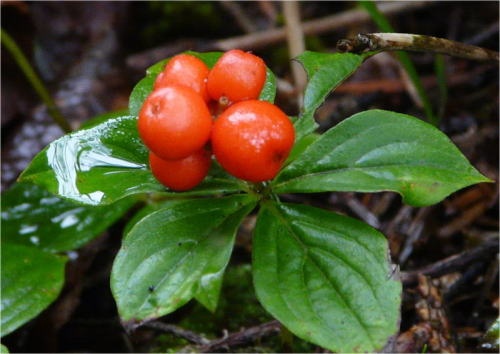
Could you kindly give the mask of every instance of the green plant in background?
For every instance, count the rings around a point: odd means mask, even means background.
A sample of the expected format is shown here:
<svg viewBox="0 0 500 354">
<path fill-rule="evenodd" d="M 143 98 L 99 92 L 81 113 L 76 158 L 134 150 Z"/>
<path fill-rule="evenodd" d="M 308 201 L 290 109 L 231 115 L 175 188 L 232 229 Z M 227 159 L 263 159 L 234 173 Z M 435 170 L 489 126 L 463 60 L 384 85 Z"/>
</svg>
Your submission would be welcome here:
<svg viewBox="0 0 500 354">
<path fill-rule="evenodd" d="M 432 124 L 437 126 L 439 123 L 439 118 L 434 114 L 430 100 L 426 92 L 415 67 L 407 52 L 400 51 L 396 53 L 396 57 L 397 57 L 412 83 L 421 101 L 427 120 Z M 387 19 L 379 10 L 376 4 L 371 1 L 359 1 L 358 3 L 369 13 L 372 19 L 376 24 L 378 28 L 384 32 L 396 32 Z M 440 59 L 435 59 L 439 61 Z"/>
<path fill-rule="evenodd" d="M 9 34 L 2 28 L 0 31 L 1 42 L 13 57 L 37 94 L 47 107 L 48 112 L 53 119 L 55 123 L 59 125 L 62 130 L 67 133 L 71 131 L 71 127 L 64 118 L 47 90 L 39 77 L 21 50 Z"/>
<path fill-rule="evenodd" d="M 307 205 L 281 202 L 279 195 L 289 193 L 397 191 L 408 205 L 423 206 L 437 203 L 461 188 L 490 180 L 478 172 L 444 134 L 431 125 L 411 116 L 383 110 L 370 110 L 357 113 L 320 135 L 316 133 L 315 112 L 329 93 L 354 72 L 371 54 L 332 54 L 305 52 L 298 58 L 309 75 L 302 113 L 294 121 L 296 133 L 295 145 L 284 167 L 273 180 L 260 184 L 251 184 L 230 176 L 216 165 L 199 186 L 187 192 L 177 193 L 167 190 L 152 177 L 147 161 L 148 152 L 137 133 L 137 113 L 166 61 L 153 65 L 131 93 L 128 113 L 108 116 L 94 124 L 56 140 L 39 153 L 20 177 L 18 184 L 4 194 L 2 228 L 7 231 L 2 239 L 2 337 L 34 317 L 56 298 L 63 283 L 64 253 L 89 241 L 140 201 L 148 201 L 126 225 L 121 249 L 115 259 L 111 277 L 111 286 L 121 319 L 126 324 L 134 324 L 167 315 L 194 298 L 212 312 L 216 310 L 224 273 L 230 258 L 238 228 L 248 214 L 255 212 L 257 219 L 253 234 L 252 273 L 256 295 L 263 307 L 296 336 L 333 351 L 351 352 L 380 350 L 390 336 L 397 332 L 401 297 L 401 285 L 390 262 L 387 240 L 380 232 L 355 219 Z M 260 100 L 274 101 L 276 86 L 273 74 L 269 70 Z M 211 67 L 222 53 L 193 53 Z"/>
</svg>

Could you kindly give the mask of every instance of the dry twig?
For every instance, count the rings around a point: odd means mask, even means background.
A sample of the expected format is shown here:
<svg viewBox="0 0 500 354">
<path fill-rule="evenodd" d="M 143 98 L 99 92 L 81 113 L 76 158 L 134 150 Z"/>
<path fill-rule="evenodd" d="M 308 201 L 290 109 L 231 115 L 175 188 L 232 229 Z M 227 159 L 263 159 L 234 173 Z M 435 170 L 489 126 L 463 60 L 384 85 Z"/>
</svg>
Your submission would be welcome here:
<svg viewBox="0 0 500 354">
<path fill-rule="evenodd" d="M 361 95 L 373 92 L 383 92 L 389 94 L 402 92 L 406 90 L 405 86 L 400 79 L 373 79 L 373 80 L 345 82 L 336 89 L 335 93 L 346 93 L 352 95 Z M 471 79 L 483 74 L 492 67 L 488 65 L 483 65 L 466 72 L 450 75 L 447 83 L 448 87 L 452 87 L 462 85 L 471 81 Z M 435 87 L 437 84 L 436 76 L 422 76 L 422 81 L 425 88 L 429 89 Z"/>
<path fill-rule="evenodd" d="M 369 33 L 365 34 L 358 34 L 355 38 L 338 40 L 337 49 L 343 52 L 348 52 L 359 53 L 371 51 L 393 51 L 402 50 L 409 51 L 428 52 L 448 55 L 467 59 L 485 61 L 499 61 L 499 53 L 488 49 L 446 39 L 422 35 L 403 33 Z"/>
<path fill-rule="evenodd" d="M 370 20 L 370 16 L 366 11 L 356 9 L 329 16 L 319 19 L 308 21 L 301 24 L 305 35 L 324 33 L 348 26 L 353 26 Z M 245 49 L 257 49 L 283 41 L 286 37 L 286 32 L 284 28 L 278 28 L 265 31 L 256 32 L 248 35 L 240 36 L 216 41 L 212 44 L 219 50 L 228 50 L 236 48 Z M 432 4 L 424 1 L 416 1 L 414 2 L 397 2 L 381 4 L 379 7 L 380 12 L 386 15 L 411 11 Z"/>
<path fill-rule="evenodd" d="M 172 334 L 176 336 L 187 340 L 198 345 L 205 345 L 211 341 L 198 334 L 175 325 L 171 324 L 164 323 L 159 321 L 151 321 L 144 324 L 143 327 L 151 328 L 152 329 L 159 330 L 163 332 Z"/>
<path fill-rule="evenodd" d="M 428 214 L 432 211 L 432 207 L 428 207 L 419 209 L 416 216 L 412 221 L 409 226 L 406 232 L 406 239 L 403 247 L 399 255 L 399 264 L 404 264 L 410 256 L 413 251 L 413 246 L 417 243 L 423 232 L 425 224 L 425 220 Z"/>
<path fill-rule="evenodd" d="M 406 285 L 412 285 L 416 283 L 420 274 L 427 275 L 433 277 L 437 277 L 457 271 L 458 271 L 467 267 L 471 264 L 478 261 L 487 261 L 492 257 L 498 253 L 499 241 L 497 238 L 492 238 L 487 240 L 477 247 L 449 257 L 429 265 L 418 270 L 413 271 L 401 272 L 401 280 Z"/>
<path fill-rule="evenodd" d="M 158 47 L 139 53 L 127 57 L 126 61 L 128 66 L 136 70 L 141 71 L 153 63 L 177 53 L 189 49 L 201 51 L 218 50 L 224 51 L 237 48 L 244 50 L 254 50 L 281 42 L 286 39 L 286 32 L 285 28 L 276 28 L 267 30 L 255 32 L 249 34 L 213 41 L 200 41 L 192 39 L 183 39 L 182 41 Z M 369 21 L 370 17 L 366 11 L 356 9 L 325 17 L 318 19 L 307 21 L 302 23 L 302 29 L 305 35 L 319 34 L 332 31 L 343 28 L 347 26 L 354 26 Z M 432 2 L 420 1 L 413 2 L 397 2 L 381 4 L 378 9 L 385 15 L 389 15 L 411 11 L 434 4 Z"/>
<path fill-rule="evenodd" d="M 364 221 L 371 226 L 375 228 L 380 228 L 380 222 L 376 214 L 375 214 L 354 196 L 352 193 L 351 196 L 347 198 L 347 206 L 358 216 Z"/>
<path fill-rule="evenodd" d="M 219 4 L 229 12 L 235 19 L 238 24 L 244 32 L 249 33 L 256 32 L 257 28 L 253 23 L 247 16 L 239 3 L 235 1 L 219 1 Z"/>
<path fill-rule="evenodd" d="M 283 1 L 283 9 L 286 25 L 287 40 L 290 59 L 293 59 L 305 51 L 305 45 L 304 34 L 301 25 L 299 2 L 295 1 Z M 302 93 L 306 85 L 307 78 L 303 69 L 299 63 L 292 60 L 290 65 L 297 93 Z M 299 97 L 299 109 L 301 108 L 302 102 L 302 97 Z"/>
<path fill-rule="evenodd" d="M 200 352 L 214 352 L 221 351 L 221 349 L 228 349 L 252 343 L 264 337 L 275 334 L 280 332 L 281 328 L 281 325 L 277 319 L 269 322 L 241 330 L 241 331 L 231 334 L 220 339 L 214 340 L 209 343 L 195 348 Z"/>
</svg>

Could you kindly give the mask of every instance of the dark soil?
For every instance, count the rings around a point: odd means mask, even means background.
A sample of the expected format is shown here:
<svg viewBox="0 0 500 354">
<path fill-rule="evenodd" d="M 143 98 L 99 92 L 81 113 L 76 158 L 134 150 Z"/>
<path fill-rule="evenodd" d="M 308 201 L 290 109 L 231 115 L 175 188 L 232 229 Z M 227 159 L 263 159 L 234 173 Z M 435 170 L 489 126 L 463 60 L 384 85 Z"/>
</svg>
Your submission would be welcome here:
<svg viewBox="0 0 500 354">
<path fill-rule="evenodd" d="M 400 352 L 499 352 L 493 340 L 485 338 L 485 333 L 498 316 L 498 219 L 499 110 L 498 64 L 446 57 L 447 99 L 443 100 L 434 71 L 435 55 L 427 53 L 411 54 L 435 111 L 440 113 L 439 128 L 449 136 L 476 168 L 496 182 L 473 186 L 455 193 L 440 204 L 423 208 L 413 208 L 402 204 L 399 197 L 391 193 L 365 194 L 345 193 L 285 196 L 290 200 L 307 203 L 353 216 L 372 224 L 388 237 L 393 261 L 400 265 L 404 290 L 400 331 L 386 350 Z M 2 27 L 13 37 L 30 59 L 73 128 L 101 113 L 126 108 L 129 93 L 146 68 L 164 57 L 189 49 L 197 51 L 217 50 L 217 40 L 242 35 L 249 31 L 264 31 L 284 25 L 279 2 L 30 2 L 10 1 L 1 3 Z M 279 335 L 280 328 L 262 309 L 253 295 L 248 267 L 251 240 L 245 227 L 240 232 L 218 312 L 213 316 L 194 303 L 158 321 L 156 327 L 148 325 L 127 333 L 121 326 L 109 288 L 109 275 L 112 262 L 120 244 L 124 220 L 80 250 L 78 260 L 68 263 L 66 286 L 58 300 L 33 320 L 1 340 L 13 352 L 141 352 L 194 350 L 217 351 L 323 352 L 321 348 L 299 341 L 282 341 L 288 334 Z M 1 70 L 2 166 L 1 190 L 8 189 L 37 152 L 64 133 L 54 123 L 8 52 L 3 49 Z M 368 60 L 355 75 L 330 96 L 316 115 L 322 129 L 327 129 L 352 114 L 370 108 L 381 108 L 425 118 L 423 110 L 409 92 L 398 63 L 391 54 L 383 53 Z M 389 19 L 396 31 L 438 36 L 499 51 L 499 2 L 425 2 L 421 7 L 391 15 Z M 357 21 L 339 28 L 306 36 L 307 50 L 334 52 L 337 40 L 357 33 L 378 31 L 372 21 Z M 284 83 L 292 84 L 286 40 L 270 43 L 258 43 L 248 49 L 261 56 Z M 308 21 L 350 10 L 357 5 L 353 2 L 308 2 L 301 3 L 302 20 Z M 295 94 L 281 84 L 277 101 L 289 114 L 296 114 Z M 209 345 L 195 344 L 201 335 L 222 340 Z M 232 4 L 244 12 L 242 16 L 231 12 Z M 177 326 L 165 328 L 162 323 Z"/>
</svg>

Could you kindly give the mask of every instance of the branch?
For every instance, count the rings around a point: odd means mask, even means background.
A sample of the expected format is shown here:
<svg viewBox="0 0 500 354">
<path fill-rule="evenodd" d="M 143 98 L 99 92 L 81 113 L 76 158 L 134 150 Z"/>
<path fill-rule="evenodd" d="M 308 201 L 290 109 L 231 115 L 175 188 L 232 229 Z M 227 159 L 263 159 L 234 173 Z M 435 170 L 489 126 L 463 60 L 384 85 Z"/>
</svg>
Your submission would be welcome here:
<svg viewBox="0 0 500 354">
<path fill-rule="evenodd" d="M 253 50 L 281 42 L 286 39 L 286 32 L 285 28 L 278 28 L 269 30 L 256 32 L 251 34 L 229 38 L 228 39 L 218 40 L 212 43 L 216 49 L 225 51 L 236 48 L 249 50 Z M 353 26 L 370 20 L 370 16 L 366 11 L 357 9 L 355 10 L 350 10 L 337 14 L 309 21 L 303 22 L 302 29 L 306 35 L 318 34 L 331 31 L 349 26 Z M 431 2 L 421 1 L 413 1 L 411 2 L 404 1 L 400 2 L 391 2 L 379 5 L 379 11 L 386 15 L 410 11 L 433 4 Z"/>
<path fill-rule="evenodd" d="M 206 352 L 214 352 L 221 351 L 221 349 L 227 349 L 244 345 L 250 343 L 252 343 L 261 338 L 275 334 L 280 332 L 281 326 L 277 319 L 272 321 L 242 330 L 219 339 L 214 340 L 207 344 L 197 347 L 196 350 L 201 353 Z"/>
<path fill-rule="evenodd" d="M 293 59 L 305 51 L 305 45 L 304 34 L 302 30 L 300 15 L 300 3 L 297 1 L 283 1 L 283 11 L 285 19 L 286 30 L 289 55 L 290 59 Z M 306 74 L 301 65 L 297 62 L 292 60 L 290 65 L 295 85 L 297 92 L 302 93 L 306 86 L 307 80 Z M 299 105 L 299 111 L 302 107 L 302 97 L 298 99 Z"/>
<path fill-rule="evenodd" d="M 264 337 L 279 333 L 281 329 L 281 324 L 276 320 L 250 327 L 218 339 L 210 340 L 194 332 L 172 324 L 168 324 L 160 321 L 152 321 L 140 324 L 140 326 L 149 328 L 172 334 L 180 338 L 186 339 L 190 342 L 195 344 L 195 346 L 188 345 L 189 351 L 195 350 L 197 352 L 216 352 L 222 349 L 228 349 L 234 347 L 239 347 L 256 341 Z"/>
<path fill-rule="evenodd" d="M 467 59 L 483 61 L 499 61 L 499 53 L 488 49 L 446 39 L 435 37 L 422 35 L 402 33 L 370 33 L 366 34 L 358 34 L 354 39 L 342 39 L 337 42 L 337 49 L 342 52 L 347 52 L 360 53 L 370 51 L 395 51 L 399 50 L 423 52 L 428 52 L 453 56 Z"/>
<path fill-rule="evenodd" d="M 233 16 L 237 23 L 244 32 L 249 33 L 256 32 L 257 28 L 252 22 L 247 15 L 238 2 L 234 1 L 229 1 L 225 0 L 223 1 L 219 0 L 219 4 Z"/>
<path fill-rule="evenodd" d="M 457 271 L 465 268 L 477 261 L 487 261 L 496 254 L 498 253 L 499 240 L 496 238 L 491 238 L 475 248 L 463 252 L 449 257 L 429 265 L 421 269 L 413 271 L 401 272 L 401 280 L 406 285 L 412 285 L 418 282 L 418 275 L 423 274 L 433 277 L 437 277 Z"/>
<path fill-rule="evenodd" d="M 187 340 L 193 343 L 200 345 L 205 345 L 211 341 L 199 335 L 194 332 L 187 330 L 175 325 L 165 323 L 158 321 L 152 321 L 143 324 L 143 327 L 159 330 L 163 332 L 172 334 L 176 336 Z"/>
<path fill-rule="evenodd" d="M 137 71 L 141 71 L 156 62 L 180 52 L 188 50 L 207 51 L 220 50 L 225 51 L 236 48 L 244 50 L 254 50 L 282 42 L 286 39 L 286 29 L 284 27 L 265 30 L 239 36 L 211 41 L 192 39 L 183 39 L 177 42 L 171 43 L 131 55 L 126 59 L 127 65 Z M 355 26 L 371 20 L 369 15 L 365 10 L 356 9 L 346 11 L 341 13 L 312 20 L 302 22 L 302 29 L 305 35 L 314 35 L 333 31 L 339 29 L 343 29 L 348 26 Z M 408 2 L 404 1 L 402 2 L 390 2 L 379 5 L 379 11 L 384 14 L 389 15 L 411 11 L 428 6 L 433 5 L 433 2 L 425 1 L 416 1 Z"/>
</svg>

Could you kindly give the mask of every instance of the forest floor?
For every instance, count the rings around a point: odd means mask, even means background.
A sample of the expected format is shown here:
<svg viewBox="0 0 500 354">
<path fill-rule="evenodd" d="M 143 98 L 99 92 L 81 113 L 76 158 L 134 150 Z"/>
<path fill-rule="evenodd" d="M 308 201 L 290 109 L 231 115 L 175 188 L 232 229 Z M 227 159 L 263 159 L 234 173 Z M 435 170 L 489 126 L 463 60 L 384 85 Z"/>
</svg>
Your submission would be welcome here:
<svg viewBox="0 0 500 354">
<path fill-rule="evenodd" d="M 495 183 L 474 185 L 455 193 L 441 203 L 423 208 L 406 207 L 396 194 L 323 193 L 318 195 L 287 196 L 292 200 L 322 207 L 361 219 L 380 230 L 388 238 L 393 262 L 399 265 L 403 284 L 403 297 L 400 329 L 387 351 L 408 352 L 498 352 L 498 338 L 492 339 L 485 334 L 498 317 L 499 143 L 499 89 L 498 64 L 444 56 L 446 87 L 440 87 L 435 68 L 436 55 L 428 53 L 412 53 L 412 58 L 439 120 L 439 128 L 446 133 L 475 167 Z M 2 26 L 19 44 L 47 84 L 63 114 L 74 128 L 98 114 L 127 108 L 128 95 L 147 67 L 160 60 L 188 49 L 196 51 L 223 50 L 234 47 L 250 50 L 263 58 L 279 79 L 277 102 L 289 115 L 297 114 L 297 99 L 287 43 L 282 10 L 277 2 L 37 2 L 2 2 Z M 299 340 L 284 340 L 288 335 L 260 306 L 253 293 L 250 268 L 251 238 L 245 227 L 240 230 L 217 312 L 213 315 L 194 302 L 171 314 L 127 334 L 121 326 L 109 287 L 109 275 L 113 259 L 119 247 L 124 223 L 124 219 L 79 251 L 81 257 L 68 265 L 66 286 L 58 300 L 35 319 L 4 338 L 2 342 L 13 352 L 158 352 L 162 351 L 321 352 L 325 350 Z M 2 50 L 2 167 L 2 190 L 9 188 L 36 153 L 64 133 L 53 121 L 9 54 Z M 329 97 L 316 114 L 321 129 L 326 129 L 355 113 L 371 108 L 386 109 L 426 119 L 420 100 L 393 54 L 381 53 L 371 58 Z M 426 2 L 388 3 L 399 6 L 386 16 L 397 32 L 424 34 L 446 38 L 499 51 L 499 2 Z M 300 3 L 305 32 L 305 49 L 332 53 L 338 40 L 360 33 L 379 32 L 375 25 L 354 2 L 308 2 Z"/>
</svg>

